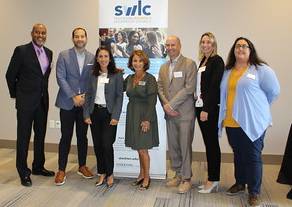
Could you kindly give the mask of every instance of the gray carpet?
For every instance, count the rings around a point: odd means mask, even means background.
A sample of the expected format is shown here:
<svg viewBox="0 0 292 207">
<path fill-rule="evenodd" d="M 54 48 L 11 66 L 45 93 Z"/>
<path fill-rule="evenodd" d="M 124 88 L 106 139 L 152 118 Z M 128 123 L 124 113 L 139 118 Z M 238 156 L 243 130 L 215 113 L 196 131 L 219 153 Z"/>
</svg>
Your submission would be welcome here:
<svg viewBox="0 0 292 207">
<path fill-rule="evenodd" d="M 96 178 L 87 180 L 77 175 L 77 164 L 76 155 L 70 155 L 69 158 L 67 178 L 66 184 L 58 187 L 54 185 L 54 179 L 40 176 L 31 176 L 34 185 L 30 188 L 22 187 L 15 169 L 15 150 L 7 149 L 0 149 L 0 206 L 43 207 L 55 207 L 62 206 L 75 207 L 73 206 L 88 207 L 94 206 L 103 207 L 200 207 L 240 207 L 247 206 L 247 194 L 230 197 L 225 194 L 226 189 L 234 183 L 233 174 L 233 165 L 229 163 L 222 163 L 221 170 L 221 181 L 218 193 L 206 194 L 199 194 L 196 187 L 206 178 L 206 162 L 193 162 L 193 169 L 194 175 L 192 179 L 193 186 L 191 191 L 183 195 L 177 194 L 175 188 L 165 188 L 165 180 L 152 180 L 150 188 L 143 192 L 139 191 L 136 187 L 130 186 L 134 179 L 118 178 L 115 179 L 115 185 L 109 189 L 105 186 L 95 187 Z M 286 193 L 289 189 L 289 186 L 277 184 L 275 180 L 279 169 L 279 165 L 265 165 L 261 197 L 262 207 L 285 207 L 292 206 L 292 201 L 285 199 Z M 46 166 L 47 168 L 56 170 L 57 164 L 57 153 L 47 153 L 47 159 Z M 95 171 L 95 160 L 94 156 L 88 156 L 88 166 Z M 172 176 L 173 172 L 169 171 L 167 176 Z M 29 159 L 31 163 L 31 152 Z"/>
</svg>

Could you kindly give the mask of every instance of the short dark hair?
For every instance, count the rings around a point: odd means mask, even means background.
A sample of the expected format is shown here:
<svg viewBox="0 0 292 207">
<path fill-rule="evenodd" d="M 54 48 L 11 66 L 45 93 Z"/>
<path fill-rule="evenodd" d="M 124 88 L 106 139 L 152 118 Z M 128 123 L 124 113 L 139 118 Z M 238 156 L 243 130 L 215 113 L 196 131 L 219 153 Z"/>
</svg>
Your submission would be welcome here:
<svg viewBox="0 0 292 207">
<path fill-rule="evenodd" d="M 73 29 L 72 34 L 72 38 L 74 38 L 74 35 L 77 30 L 83 30 L 85 34 L 85 37 L 87 37 L 87 32 L 84 28 L 80 27 L 76 27 L 78 28 Z"/>
<path fill-rule="evenodd" d="M 98 76 L 100 75 L 100 71 L 101 71 L 100 65 L 97 61 L 97 58 L 100 52 L 101 51 L 103 50 L 108 52 L 110 60 L 109 59 L 108 72 L 109 74 L 113 74 L 118 72 L 118 70 L 117 70 L 113 56 L 111 52 L 111 50 L 110 50 L 106 47 L 104 46 L 100 46 L 102 47 L 99 47 L 96 51 L 94 62 L 93 69 L 93 75 L 97 77 Z"/>
<path fill-rule="evenodd" d="M 235 66 L 236 60 L 236 58 L 234 52 L 236 44 L 239 40 L 243 40 L 246 41 L 249 47 L 250 52 L 249 59 L 248 61 L 250 65 L 254 65 L 256 66 L 264 64 L 268 64 L 265 61 L 258 57 L 256 50 L 252 42 L 248 39 L 244 37 L 238 37 L 234 42 L 229 52 L 228 59 L 227 57 L 226 68 L 227 70 L 231 69 Z"/>
<path fill-rule="evenodd" d="M 129 58 L 128 64 L 128 68 L 135 72 L 134 68 L 132 64 L 133 58 L 135 55 L 141 58 L 144 64 L 144 71 L 148 70 L 150 66 L 150 62 L 149 58 L 146 53 L 142 50 L 135 50 L 135 52 L 134 50 Z"/>
</svg>

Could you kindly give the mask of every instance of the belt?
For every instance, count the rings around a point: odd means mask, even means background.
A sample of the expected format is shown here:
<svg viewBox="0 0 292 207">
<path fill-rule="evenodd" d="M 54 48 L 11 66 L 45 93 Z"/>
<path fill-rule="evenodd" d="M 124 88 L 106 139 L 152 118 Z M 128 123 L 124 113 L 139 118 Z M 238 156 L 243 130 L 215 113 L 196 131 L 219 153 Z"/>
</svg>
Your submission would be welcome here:
<svg viewBox="0 0 292 207">
<path fill-rule="evenodd" d="M 95 107 L 100 108 L 107 108 L 105 104 L 95 104 Z"/>
</svg>

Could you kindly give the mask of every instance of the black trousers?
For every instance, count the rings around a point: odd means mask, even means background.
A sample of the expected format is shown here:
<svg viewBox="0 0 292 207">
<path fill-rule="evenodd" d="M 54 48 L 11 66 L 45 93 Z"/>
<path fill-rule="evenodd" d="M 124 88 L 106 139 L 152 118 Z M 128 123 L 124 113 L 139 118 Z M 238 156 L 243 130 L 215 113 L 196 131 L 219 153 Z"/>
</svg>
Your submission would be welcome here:
<svg viewBox="0 0 292 207">
<path fill-rule="evenodd" d="M 292 185 L 292 123 L 290 129 L 286 144 L 285 151 L 282 162 L 279 174 L 277 180 L 278 183 Z"/>
<path fill-rule="evenodd" d="M 58 162 L 59 166 L 59 170 L 65 171 L 67 164 L 68 159 L 68 155 L 70 151 L 72 136 L 73 136 L 74 122 L 76 125 L 76 133 L 77 141 L 78 157 L 79 167 L 86 165 L 86 159 L 87 155 L 88 143 L 87 135 L 88 125 L 84 122 L 83 115 L 83 108 L 81 107 L 74 107 L 73 109 L 69 110 L 60 109 L 61 132 L 61 137 L 59 145 L 59 157 Z"/>
<path fill-rule="evenodd" d="M 218 131 L 218 123 L 219 107 L 217 107 L 215 111 L 208 114 L 208 120 L 204 122 L 200 121 L 200 114 L 202 110 L 202 107 L 196 107 L 196 114 L 199 125 L 202 135 L 206 150 L 207 163 L 208 171 L 208 180 L 211 181 L 219 181 L 220 179 L 220 172 L 221 156 L 221 152 L 219 144 Z"/>
<path fill-rule="evenodd" d="M 44 168 L 45 159 L 44 148 L 44 141 L 46 133 L 47 120 L 48 108 L 41 102 L 37 108 L 33 110 L 25 110 L 17 109 L 17 144 L 16 149 L 17 147 L 16 160 L 16 167 L 18 171 L 20 177 L 30 176 L 31 171 L 28 167 L 27 162 L 28 151 L 31 133 L 33 127 L 34 133 L 34 159 L 32 165 L 33 170 L 38 170 Z"/>
<path fill-rule="evenodd" d="M 114 155 L 113 144 L 115 141 L 116 136 L 117 126 L 114 126 L 110 125 L 111 118 L 111 114 L 108 112 L 107 108 L 100 108 L 96 105 L 95 105 L 93 113 L 91 115 L 91 122 L 92 120 L 91 130 L 94 146 L 94 150 L 96 155 L 97 163 L 97 173 L 100 174 L 106 174 L 106 176 L 109 176 L 113 174 L 114 162 Z"/>
</svg>

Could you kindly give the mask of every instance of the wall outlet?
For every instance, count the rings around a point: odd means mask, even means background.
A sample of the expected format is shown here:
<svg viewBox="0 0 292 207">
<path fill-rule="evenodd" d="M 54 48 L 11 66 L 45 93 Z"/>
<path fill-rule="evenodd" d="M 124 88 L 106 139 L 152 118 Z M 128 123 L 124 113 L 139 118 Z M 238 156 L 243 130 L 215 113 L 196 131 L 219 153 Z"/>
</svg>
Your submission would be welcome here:
<svg viewBox="0 0 292 207">
<path fill-rule="evenodd" d="M 55 128 L 55 121 L 53 120 L 49 120 L 49 128 Z"/>
<path fill-rule="evenodd" d="M 61 123 L 58 119 L 56 122 L 55 120 L 55 128 L 61 128 Z"/>
</svg>

